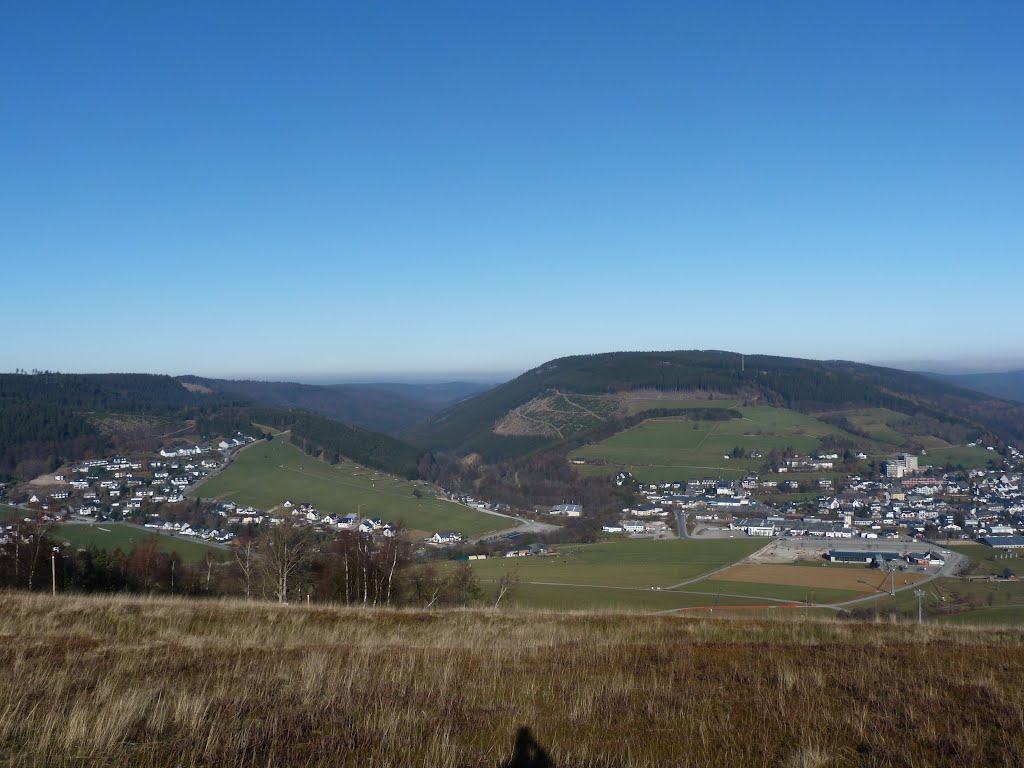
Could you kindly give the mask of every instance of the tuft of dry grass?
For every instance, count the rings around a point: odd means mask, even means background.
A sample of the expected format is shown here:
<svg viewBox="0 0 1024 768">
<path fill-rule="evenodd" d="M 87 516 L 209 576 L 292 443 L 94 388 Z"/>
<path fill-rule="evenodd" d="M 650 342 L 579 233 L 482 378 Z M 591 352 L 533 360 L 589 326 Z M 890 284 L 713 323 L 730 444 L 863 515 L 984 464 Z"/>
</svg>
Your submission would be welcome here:
<svg viewBox="0 0 1024 768">
<path fill-rule="evenodd" d="M 496 766 L 508 759 L 519 727 L 528 726 L 558 766 L 943 766 L 1024 765 L 1024 632 L 1015 627 L 983 628 L 782 619 L 720 619 L 636 614 L 358 609 L 115 597 L 64 597 L 0 594 L 0 766 Z"/>
</svg>

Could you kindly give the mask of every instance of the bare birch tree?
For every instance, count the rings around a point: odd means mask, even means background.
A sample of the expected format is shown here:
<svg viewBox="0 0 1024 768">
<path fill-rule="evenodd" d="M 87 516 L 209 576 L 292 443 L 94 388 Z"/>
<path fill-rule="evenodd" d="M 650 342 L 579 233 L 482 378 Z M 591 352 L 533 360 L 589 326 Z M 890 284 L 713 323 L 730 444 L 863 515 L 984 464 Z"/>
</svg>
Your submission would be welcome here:
<svg viewBox="0 0 1024 768">
<path fill-rule="evenodd" d="M 285 518 L 282 522 L 271 527 L 259 540 L 260 561 L 269 580 L 274 595 L 280 603 L 287 603 L 290 592 L 299 590 L 302 585 L 302 577 L 308 564 L 314 553 L 314 536 L 311 528 L 297 525 L 289 518 Z"/>
</svg>

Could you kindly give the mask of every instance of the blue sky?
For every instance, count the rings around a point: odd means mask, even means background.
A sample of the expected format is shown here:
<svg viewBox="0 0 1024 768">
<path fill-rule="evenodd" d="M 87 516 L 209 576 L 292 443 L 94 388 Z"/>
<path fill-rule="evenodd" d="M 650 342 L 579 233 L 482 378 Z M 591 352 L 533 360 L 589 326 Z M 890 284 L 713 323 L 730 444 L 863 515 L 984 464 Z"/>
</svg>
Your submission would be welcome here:
<svg viewBox="0 0 1024 768">
<path fill-rule="evenodd" d="M 615 350 L 704 348 L 867 361 L 949 361 L 1011 365 L 1024 362 L 1019 315 L 1024 235 L 1023 3 L 727 2 L 367 2 L 343 3 L 8 3 L 0 22 L 0 250 L 7 323 L 0 368 L 287 377 L 514 372 L 562 355 Z"/>
</svg>

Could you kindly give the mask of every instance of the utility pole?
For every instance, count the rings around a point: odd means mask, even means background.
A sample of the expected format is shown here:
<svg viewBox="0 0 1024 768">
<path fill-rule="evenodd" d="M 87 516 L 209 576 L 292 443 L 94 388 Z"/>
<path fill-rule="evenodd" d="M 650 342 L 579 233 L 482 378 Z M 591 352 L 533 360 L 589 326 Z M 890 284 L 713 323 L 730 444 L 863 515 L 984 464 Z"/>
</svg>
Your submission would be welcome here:
<svg viewBox="0 0 1024 768">
<path fill-rule="evenodd" d="M 924 590 L 914 590 L 914 593 L 918 600 L 918 623 L 919 625 L 923 623 L 922 616 L 922 600 L 926 593 Z"/>
<path fill-rule="evenodd" d="M 890 563 L 891 588 L 890 591 L 890 595 L 893 596 L 895 595 L 895 588 L 894 586 L 895 570 Z"/>
<path fill-rule="evenodd" d="M 59 547 L 53 547 L 51 551 L 51 566 L 52 588 L 52 596 L 56 596 L 56 571 L 55 564 L 56 556 L 59 552 Z"/>
</svg>

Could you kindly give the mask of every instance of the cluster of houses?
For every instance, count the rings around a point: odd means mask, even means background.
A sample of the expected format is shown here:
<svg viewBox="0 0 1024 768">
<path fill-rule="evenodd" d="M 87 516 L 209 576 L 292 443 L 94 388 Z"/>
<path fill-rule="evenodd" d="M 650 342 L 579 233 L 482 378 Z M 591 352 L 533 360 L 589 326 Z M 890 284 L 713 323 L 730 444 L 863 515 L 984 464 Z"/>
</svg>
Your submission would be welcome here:
<svg viewBox="0 0 1024 768">
<path fill-rule="evenodd" d="M 146 522 L 144 527 L 163 533 L 191 537 L 207 541 L 214 541 L 226 543 L 234 539 L 235 535 L 229 531 L 222 532 L 216 529 L 207 529 L 200 527 L 193 528 L 188 522 Z"/>
<path fill-rule="evenodd" d="M 679 511 L 697 510 L 705 512 L 728 514 L 740 513 L 754 508 L 758 505 L 742 488 L 733 483 L 708 478 L 704 480 L 687 483 L 677 482 L 640 485 L 638 491 L 644 502 L 621 510 L 621 519 L 615 523 L 604 525 L 602 531 L 608 533 L 624 533 L 634 535 L 658 534 L 668 529 L 665 520 Z"/>
<path fill-rule="evenodd" d="M 381 518 L 334 514 L 321 511 L 312 504 L 306 503 L 297 503 L 287 500 L 268 512 L 248 506 L 237 505 L 232 502 L 219 502 L 212 508 L 219 514 L 226 517 L 226 525 L 233 527 L 244 527 L 266 525 L 278 525 L 289 516 L 297 524 L 314 528 L 325 532 L 338 531 L 349 531 L 392 538 L 398 533 L 394 524 L 384 522 Z"/>
<path fill-rule="evenodd" d="M 882 464 L 877 480 L 848 475 L 842 492 L 818 497 L 809 511 L 806 502 L 790 502 L 779 507 L 753 501 L 750 494 L 779 484 L 773 480 L 767 486 L 751 474 L 736 482 L 710 478 L 692 481 L 636 485 L 644 502 L 622 510 L 622 519 L 602 528 L 609 533 L 647 534 L 653 526 L 680 511 L 693 513 L 698 521 L 728 524 L 728 529 L 752 536 L 803 536 L 834 539 L 861 538 L 896 538 L 901 535 L 972 539 L 1007 548 L 1024 548 L 1024 474 L 1020 471 L 1024 454 L 1008 446 L 1002 469 L 972 470 L 928 476 L 915 455 L 904 453 Z M 836 454 L 824 454 L 814 457 L 793 457 L 785 460 L 789 471 L 828 469 Z M 618 472 L 613 481 L 618 485 L 635 483 L 630 472 Z M 822 480 L 819 487 L 829 489 L 832 481 Z"/>
<path fill-rule="evenodd" d="M 116 456 L 110 458 L 86 461 L 74 466 L 70 475 L 56 474 L 52 480 L 60 487 L 56 490 L 32 494 L 28 501 L 47 511 L 53 503 L 75 516 L 92 517 L 119 512 L 130 514 L 148 505 L 182 503 L 185 499 L 185 490 L 193 483 L 221 465 L 218 460 L 143 460 Z"/>
<path fill-rule="evenodd" d="M 975 539 L 991 545 L 1009 548 L 1024 547 L 1024 472 L 1004 469 L 973 470 L 928 478 L 916 473 L 916 457 L 899 457 L 900 474 L 894 475 L 884 468 L 880 480 L 870 480 L 851 475 L 848 487 L 838 495 L 818 497 L 814 514 L 801 513 L 801 507 L 793 502 L 765 517 L 743 517 L 732 520 L 728 528 L 756 536 L 814 536 L 826 538 L 894 538 L 901 534 L 959 539 Z M 1019 463 L 1019 454 L 1011 454 L 1010 465 Z"/>
<path fill-rule="evenodd" d="M 224 454 L 253 441 L 253 437 L 240 434 L 229 441 L 223 441 L 215 448 L 209 445 L 161 448 L 158 458 L 131 458 L 120 456 L 83 461 L 72 467 L 69 474 L 60 473 L 53 476 L 53 483 L 58 489 L 32 494 L 27 502 L 49 512 L 51 504 L 75 516 L 95 518 L 104 515 L 131 515 L 148 506 L 160 504 L 177 504 L 184 501 L 187 488 L 224 464 L 225 456 L 201 458 L 218 450 Z"/>
</svg>

